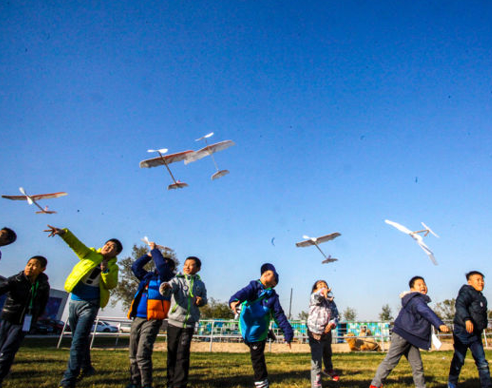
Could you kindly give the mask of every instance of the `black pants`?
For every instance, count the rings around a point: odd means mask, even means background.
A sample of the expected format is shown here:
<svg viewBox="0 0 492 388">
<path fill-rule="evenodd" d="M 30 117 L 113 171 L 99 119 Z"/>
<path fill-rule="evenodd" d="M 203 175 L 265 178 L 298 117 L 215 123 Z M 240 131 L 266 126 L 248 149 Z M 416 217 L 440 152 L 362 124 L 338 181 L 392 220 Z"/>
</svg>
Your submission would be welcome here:
<svg viewBox="0 0 492 388">
<path fill-rule="evenodd" d="M 26 333 L 22 331 L 22 325 L 13 324 L 5 320 L 0 320 L 0 386 L 2 385 L 2 381 L 8 373 L 13 362 L 16 354 Z"/>
<path fill-rule="evenodd" d="M 268 374 L 266 365 L 264 352 L 265 350 L 266 340 L 256 342 L 246 343 L 250 349 L 250 352 L 254 375 L 255 382 L 261 382 L 267 380 Z"/>
<path fill-rule="evenodd" d="M 187 387 L 190 362 L 190 349 L 194 328 L 181 328 L 170 325 L 168 325 L 167 336 L 168 346 L 167 367 L 168 388 L 183 388 Z"/>
</svg>

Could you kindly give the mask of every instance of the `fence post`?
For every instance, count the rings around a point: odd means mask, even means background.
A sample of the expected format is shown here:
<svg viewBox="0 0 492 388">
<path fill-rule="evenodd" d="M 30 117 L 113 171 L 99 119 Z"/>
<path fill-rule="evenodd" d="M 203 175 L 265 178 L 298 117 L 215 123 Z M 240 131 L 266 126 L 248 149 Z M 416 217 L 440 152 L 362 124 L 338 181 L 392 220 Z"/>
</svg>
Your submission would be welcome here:
<svg viewBox="0 0 492 388">
<path fill-rule="evenodd" d="M 93 344 L 97 330 L 98 325 L 99 321 L 99 316 L 97 316 L 96 321 L 94 325 L 94 330 L 92 332 L 92 337 L 90 345 L 90 349 L 94 348 L 93 347 Z"/>
<path fill-rule="evenodd" d="M 65 321 L 63 328 L 60 334 L 59 340 L 57 345 L 57 349 L 59 349 L 61 345 L 61 344 L 65 331 L 68 321 L 69 320 Z"/>
<path fill-rule="evenodd" d="M 213 338 L 215 322 L 215 320 L 213 320 L 212 323 L 210 337 L 210 345 L 209 352 L 212 352 Z"/>
</svg>

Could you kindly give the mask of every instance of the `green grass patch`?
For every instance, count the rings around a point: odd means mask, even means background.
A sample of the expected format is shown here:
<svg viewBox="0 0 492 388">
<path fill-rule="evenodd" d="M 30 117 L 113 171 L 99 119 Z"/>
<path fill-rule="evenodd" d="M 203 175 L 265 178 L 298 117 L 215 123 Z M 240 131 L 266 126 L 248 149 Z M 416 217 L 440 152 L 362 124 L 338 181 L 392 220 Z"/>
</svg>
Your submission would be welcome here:
<svg viewBox="0 0 492 388">
<path fill-rule="evenodd" d="M 3 388 L 26 388 L 57 387 L 67 364 L 69 353 L 68 349 L 47 348 L 40 343 L 35 346 L 31 343 L 19 350 L 10 375 L 4 382 Z M 195 388 L 249 388 L 254 386 L 252 369 L 248 353 L 192 353 L 189 386 Z M 333 355 L 333 362 L 341 377 L 338 383 L 325 380 L 324 387 L 343 387 L 368 388 L 378 366 L 385 356 L 385 353 L 343 353 Z M 92 353 L 93 363 L 98 373 L 94 376 L 80 381 L 77 387 L 98 387 L 102 388 L 125 387 L 128 382 L 129 374 L 129 365 L 127 349 L 107 350 L 95 349 Z M 310 387 L 310 355 L 289 353 L 279 354 L 266 353 L 271 388 Z M 453 352 L 422 352 L 426 378 L 428 388 L 445 386 Z M 411 369 L 407 361 L 403 357 L 401 362 L 390 375 L 385 384 L 385 388 L 414 388 Z M 460 388 L 476 388 L 480 385 L 476 368 L 470 353 L 460 376 Z M 166 352 L 156 351 L 153 358 L 155 387 L 166 387 Z M 487 358 L 492 355 L 492 351 L 486 351 Z"/>
</svg>

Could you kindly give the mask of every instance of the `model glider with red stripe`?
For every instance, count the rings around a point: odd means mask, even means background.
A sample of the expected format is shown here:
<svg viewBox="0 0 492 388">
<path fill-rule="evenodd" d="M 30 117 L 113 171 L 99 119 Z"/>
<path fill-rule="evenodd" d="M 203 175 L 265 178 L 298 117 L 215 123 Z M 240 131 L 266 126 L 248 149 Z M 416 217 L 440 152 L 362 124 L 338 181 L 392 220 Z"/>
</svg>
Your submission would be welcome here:
<svg viewBox="0 0 492 388">
<path fill-rule="evenodd" d="M 187 164 L 201 159 L 207 156 L 211 156 L 211 157 L 216 169 L 216 173 L 211 176 L 211 179 L 214 180 L 228 174 L 230 172 L 227 170 L 219 170 L 218 166 L 213 155 L 215 153 L 226 149 L 236 144 L 233 141 L 229 140 L 219 142 L 214 144 L 208 145 L 207 139 L 214 135 L 213 132 L 195 140 L 198 141 L 204 141 L 207 146 L 188 155 L 185 160 L 185 164 Z"/>
<path fill-rule="evenodd" d="M 296 243 L 296 247 L 302 247 L 315 246 L 320 251 L 324 258 L 322 262 L 323 264 L 338 261 L 338 259 L 334 258 L 330 255 L 326 256 L 324 252 L 320 248 L 318 244 L 325 242 L 330 241 L 340 236 L 341 234 L 337 232 L 316 238 L 305 235 L 302 237 L 307 240 Z"/>
<path fill-rule="evenodd" d="M 154 158 L 141 161 L 139 165 L 141 169 L 142 168 L 149 168 L 164 165 L 167 169 L 174 183 L 168 186 L 168 190 L 174 189 L 183 188 L 189 185 L 182 181 L 176 180 L 169 167 L 169 164 L 185 160 L 187 156 L 194 152 L 191 150 L 189 150 L 177 153 L 167 155 L 163 155 L 169 150 L 165 149 L 159 149 L 157 150 L 149 150 L 146 152 L 157 152 L 160 156 Z"/>
<path fill-rule="evenodd" d="M 29 205 L 35 204 L 40 210 L 35 213 L 40 214 L 53 214 L 57 211 L 48 210 L 48 206 L 46 206 L 43 209 L 36 201 L 43 199 L 50 199 L 68 195 L 66 192 L 60 192 L 45 194 L 28 195 L 24 189 L 24 188 L 20 187 L 19 190 L 23 195 L 2 195 L 2 198 L 13 200 L 20 200 L 27 201 Z"/>
</svg>

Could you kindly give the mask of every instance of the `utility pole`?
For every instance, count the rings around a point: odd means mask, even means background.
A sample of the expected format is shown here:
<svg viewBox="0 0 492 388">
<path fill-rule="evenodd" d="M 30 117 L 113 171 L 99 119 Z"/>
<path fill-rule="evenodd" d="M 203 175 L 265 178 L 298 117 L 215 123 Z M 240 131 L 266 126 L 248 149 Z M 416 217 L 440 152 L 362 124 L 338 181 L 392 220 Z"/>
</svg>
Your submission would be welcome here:
<svg viewBox="0 0 492 388">
<path fill-rule="evenodd" d="M 292 319 L 291 314 L 292 302 L 293 292 L 293 288 L 291 288 L 290 296 L 289 309 L 288 318 L 289 320 Z"/>
</svg>

